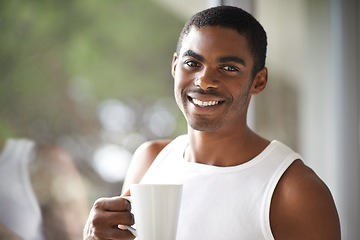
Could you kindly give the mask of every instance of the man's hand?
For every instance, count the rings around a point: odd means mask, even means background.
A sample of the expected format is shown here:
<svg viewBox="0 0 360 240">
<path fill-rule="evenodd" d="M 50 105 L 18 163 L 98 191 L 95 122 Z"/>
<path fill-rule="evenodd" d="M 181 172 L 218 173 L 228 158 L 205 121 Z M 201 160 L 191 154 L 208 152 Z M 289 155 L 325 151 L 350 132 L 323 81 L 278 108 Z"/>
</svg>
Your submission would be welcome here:
<svg viewBox="0 0 360 240">
<path fill-rule="evenodd" d="M 116 239 L 122 239 L 122 240 L 135 238 L 131 233 L 131 232 L 125 229 L 120 229 L 119 225 L 134 225 L 134 218 L 130 211 L 131 207 L 129 201 L 121 197 L 113 197 L 111 198 L 101 198 L 96 201 L 93 206 L 91 210 L 86 224 L 84 229 L 83 236 L 84 240 Z"/>
</svg>

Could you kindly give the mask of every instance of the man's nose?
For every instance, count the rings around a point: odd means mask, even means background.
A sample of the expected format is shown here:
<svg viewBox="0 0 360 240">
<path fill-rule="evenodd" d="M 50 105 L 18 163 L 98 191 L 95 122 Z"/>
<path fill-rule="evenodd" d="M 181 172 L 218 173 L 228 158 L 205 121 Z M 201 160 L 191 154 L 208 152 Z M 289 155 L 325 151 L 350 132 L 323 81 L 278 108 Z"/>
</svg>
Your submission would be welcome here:
<svg viewBox="0 0 360 240">
<path fill-rule="evenodd" d="M 194 81 L 194 85 L 199 87 L 203 89 L 204 90 L 206 90 L 210 88 L 217 88 L 219 82 L 217 78 L 217 74 L 218 74 L 216 70 L 206 69 L 205 69 L 199 73 Z"/>
</svg>

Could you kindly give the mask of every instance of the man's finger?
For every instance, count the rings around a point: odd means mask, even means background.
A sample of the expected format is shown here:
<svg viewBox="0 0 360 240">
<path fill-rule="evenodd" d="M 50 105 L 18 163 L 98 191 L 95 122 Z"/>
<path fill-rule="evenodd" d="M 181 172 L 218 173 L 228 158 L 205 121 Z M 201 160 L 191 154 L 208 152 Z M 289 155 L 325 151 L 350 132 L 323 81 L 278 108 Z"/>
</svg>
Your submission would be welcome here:
<svg viewBox="0 0 360 240">
<path fill-rule="evenodd" d="M 119 196 L 115 197 L 109 198 L 101 198 L 95 201 L 94 205 L 94 209 L 96 209 L 106 211 L 129 211 L 131 208 L 130 203 L 125 199 Z"/>
</svg>

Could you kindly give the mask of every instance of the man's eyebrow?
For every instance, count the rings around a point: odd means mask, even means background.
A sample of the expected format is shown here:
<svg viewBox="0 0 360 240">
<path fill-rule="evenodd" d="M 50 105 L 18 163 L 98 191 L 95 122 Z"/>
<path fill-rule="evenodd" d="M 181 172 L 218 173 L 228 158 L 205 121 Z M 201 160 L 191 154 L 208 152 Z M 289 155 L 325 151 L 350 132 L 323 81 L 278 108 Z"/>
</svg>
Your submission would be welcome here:
<svg viewBox="0 0 360 240">
<path fill-rule="evenodd" d="M 198 60 L 199 61 L 203 62 L 204 60 L 204 58 L 200 55 L 196 53 L 191 50 L 186 50 L 188 51 L 184 52 L 183 56 L 182 54 L 183 57 L 188 56 L 192 57 Z"/>
<path fill-rule="evenodd" d="M 235 62 L 243 65 L 246 66 L 246 64 L 245 60 L 236 56 L 225 56 L 227 57 L 222 57 L 218 58 L 218 62 L 222 63 L 229 62 Z"/>
</svg>

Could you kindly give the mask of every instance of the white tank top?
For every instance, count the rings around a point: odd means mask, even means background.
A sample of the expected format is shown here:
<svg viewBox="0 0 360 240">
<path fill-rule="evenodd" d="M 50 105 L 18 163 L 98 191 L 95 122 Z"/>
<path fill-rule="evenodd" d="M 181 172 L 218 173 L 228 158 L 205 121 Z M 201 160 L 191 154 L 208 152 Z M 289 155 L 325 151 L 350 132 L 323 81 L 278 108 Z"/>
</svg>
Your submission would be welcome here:
<svg viewBox="0 0 360 240">
<path fill-rule="evenodd" d="M 15 140 L 11 139 L 6 142 L 6 144 L 0 156 L 0 222 L 25 240 L 40 240 L 44 239 L 42 232 L 42 220 L 40 208 L 38 204 L 31 185 L 28 169 L 28 165 L 34 156 L 34 142 L 29 140 L 21 139 Z"/>
<path fill-rule="evenodd" d="M 299 155 L 280 142 L 275 140 L 270 143 L 260 154 L 253 159 L 243 164 L 229 167 L 219 167 L 210 165 L 188 162 L 183 159 L 184 152 L 188 144 L 188 135 L 182 135 L 173 141 L 161 151 L 140 183 L 183 183 L 183 193 L 179 219 L 178 231 L 176 240 L 217 240 L 221 239 L 232 240 L 274 240 L 270 226 L 270 203 L 275 188 L 280 178 L 287 168 L 297 159 L 302 159 Z"/>
</svg>

